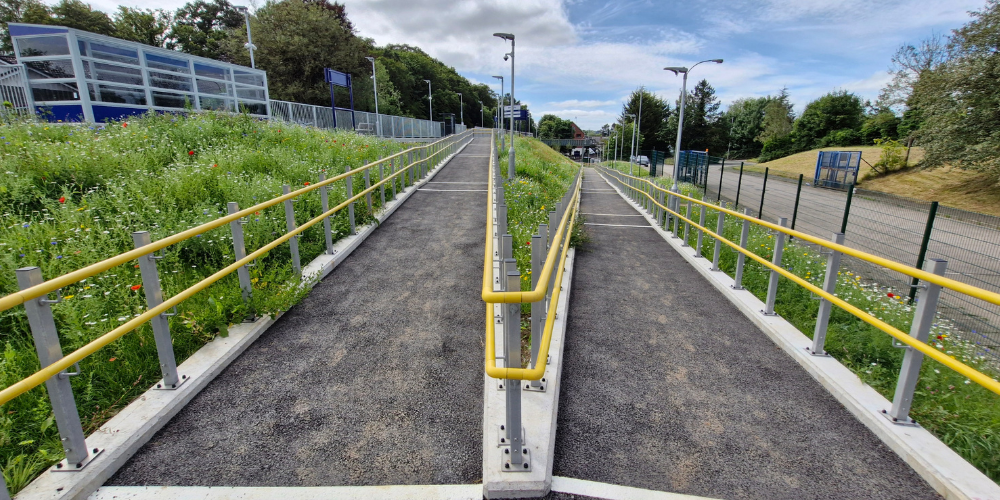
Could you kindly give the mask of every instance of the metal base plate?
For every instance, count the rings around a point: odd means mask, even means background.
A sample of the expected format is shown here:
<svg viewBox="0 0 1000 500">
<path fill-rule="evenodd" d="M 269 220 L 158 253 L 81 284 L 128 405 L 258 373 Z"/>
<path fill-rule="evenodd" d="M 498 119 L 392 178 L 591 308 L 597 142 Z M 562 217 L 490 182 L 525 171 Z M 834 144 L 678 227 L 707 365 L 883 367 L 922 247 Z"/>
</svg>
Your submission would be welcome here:
<svg viewBox="0 0 1000 500">
<path fill-rule="evenodd" d="M 178 388 L 184 384 L 190 378 L 186 375 L 180 375 L 179 381 L 176 385 L 172 386 L 166 386 L 162 379 L 158 381 L 154 388 L 157 390 L 174 390 Z"/>
<path fill-rule="evenodd" d="M 892 423 L 896 425 L 914 427 L 921 427 L 914 419 L 910 418 L 905 421 L 898 420 L 890 416 L 887 410 L 882 410 L 880 414 Z"/>
<path fill-rule="evenodd" d="M 805 349 L 810 355 L 820 357 L 833 357 L 824 350 L 822 353 L 813 352 L 810 347 L 806 346 Z"/>
<path fill-rule="evenodd" d="M 71 464 L 65 458 L 50 469 L 52 472 L 76 472 L 82 470 L 91 462 L 105 450 L 102 449 L 92 449 L 90 454 L 82 462 Z"/>
<path fill-rule="evenodd" d="M 522 463 L 520 466 L 516 466 L 510 463 L 508 449 L 504 449 L 503 452 L 501 464 L 501 470 L 504 472 L 531 472 L 531 463 L 532 461 L 529 456 L 527 447 L 522 447 Z"/>
<path fill-rule="evenodd" d="M 509 442 L 506 438 L 506 433 L 504 424 L 498 424 L 497 447 L 505 447 L 509 446 Z M 525 444 L 525 433 L 522 425 L 521 432 L 521 443 L 523 447 Z"/>
<path fill-rule="evenodd" d="M 523 389 L 527 391 L 536 392 L 540 392 L 544 393 L 546 391 L 547 383 L 546 378 L 543 377 L 540 381 L 524 381 Z M 531 385 L 535 382 L 539 382 L 539 386 Z"/>
</svg>

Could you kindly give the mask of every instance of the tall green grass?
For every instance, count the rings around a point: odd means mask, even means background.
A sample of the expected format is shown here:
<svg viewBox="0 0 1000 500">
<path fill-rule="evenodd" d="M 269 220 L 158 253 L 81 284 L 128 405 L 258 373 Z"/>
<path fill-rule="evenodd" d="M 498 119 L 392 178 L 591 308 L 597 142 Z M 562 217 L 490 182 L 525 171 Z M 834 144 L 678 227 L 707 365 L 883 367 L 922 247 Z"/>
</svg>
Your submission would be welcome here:
<svg viewBox="0 0 1000 500">
<path fill-rule="evenodd" d="M 154 241 L 226 215 L 226 203 L 236 201 L 243 209 L 279 195 L 283 184 L 290 184 L 293 190 L 317 181 L 320 173 L 333 176 L 400 149 L 400 145 L 354 134 L 259 121 L 250 117 L 203 113 L 189 116 L 149 115 L 102 127 L 17 121 L 0 124 L 0 214 L 0 295 L 16 291 L 15 268 L 38 266 L 47 280 L 133 248 L 132 231 L 150 231 Z M 169 323 L 178 363 L 246 316 L 286 310 L 306 293 L 293 272 L 288 245 L 280 245 L 251 268 L 254 292 L 252 301 L 244 304 L 235 273 L 181 304 Z M 91 433 L 161 377 L 151 330 L 147 324 L 80 362 L 82 375 L 70 379 L 86 433 Z M 63 289 L 64 302 L 52 307 L 64 353 L 71 352 L 147 309 L 138 267 L 133 261 Z M 0 420 L 0 465 L 11 492 L 17 492 L 46 467 L 64 456 L 44 387 L 38 387 L 4 405 Z M 232 241 L 227 225 L 168 248 L 158 266 L 165 297 L 169 297 L 234 261 Z M 7 387 L 39 369 L 23 306 L 0 312 L 0 384 Z M 285 232 L 284 208 L 280 205 L 255 213 L 244 226 L 247 250 L 252 252 Z M 298 243 L 304 264 L 326 249 L 321 224 L 303 232 Z M 312 192 L 294 203 L 299 224 L 322 213 L 318 192 Z M 349 232 L 345 212 L 332 218 L 336 240 Z M 330 189 L 331 206 L 347 198 L 342 181 Z M 373 219 L 360 202 L 356 211 L 359 225 Z M 364 188 L 361 174 L 354 179 L 355 192 Z"/>
</svg>

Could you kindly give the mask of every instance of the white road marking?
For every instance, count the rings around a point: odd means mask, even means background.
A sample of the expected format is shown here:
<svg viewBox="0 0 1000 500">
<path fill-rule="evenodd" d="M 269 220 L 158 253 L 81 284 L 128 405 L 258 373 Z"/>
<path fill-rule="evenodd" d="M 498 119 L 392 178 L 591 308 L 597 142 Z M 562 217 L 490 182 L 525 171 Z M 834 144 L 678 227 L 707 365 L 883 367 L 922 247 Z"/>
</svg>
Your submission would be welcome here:
<svg viewBox="0 0 1000 500">
<path fill-rule="evenodd" d="M 652 226 L 646 225 L 633 225 L 611 224 L 588 223 L 584 223 L 584 225 L 602 226 L 621 227 L 645 228 L 652 228 Z"/>
<path fill-rule="evenodd" d="M 708 500 L 708 497 L 701 497 L 675 493 L 651 490 L 571 478 L 552 476 L 551 490 L 556 492 L 612 500 Z"/>
</svg>

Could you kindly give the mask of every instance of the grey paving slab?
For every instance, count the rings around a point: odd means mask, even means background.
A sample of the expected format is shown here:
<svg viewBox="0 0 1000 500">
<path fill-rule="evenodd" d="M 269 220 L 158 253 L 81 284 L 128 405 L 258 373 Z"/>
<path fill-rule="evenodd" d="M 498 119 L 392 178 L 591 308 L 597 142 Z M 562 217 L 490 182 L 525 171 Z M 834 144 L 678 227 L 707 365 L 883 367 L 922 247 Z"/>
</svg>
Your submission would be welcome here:
<svg viewBox="0 0 1000 500">
<path fill-rule="evenodd" d="M 939 497 L 927 484 L 697 273 L 654 231 L 605 226 L 587 226 L 590 242 L 578 249 L 568 321 L 554 467 L 554 475 L 685 494 L 725 498 L 862 498 L 911 499 Z M 581 212 L 626 213 L 632 210 L 617 194 L 584 193 Z M 588 168 L 584 186 L 604 183 Z"/>
<path fill-rule="evenodd" d="M 289 311 L 169 423 L 109 481 L 109 485 L 304 486 L 424 484 L 468 484 L 481 480 L 482 378 L 483 307 L 479 295 L 483 257 L 484 194 L 476 192 L 417 192 L 299 304 Z M 436 181 L 475 182 L 487 180 L 489 139 L 477 139 L 437 174 Z"/>
</svg>

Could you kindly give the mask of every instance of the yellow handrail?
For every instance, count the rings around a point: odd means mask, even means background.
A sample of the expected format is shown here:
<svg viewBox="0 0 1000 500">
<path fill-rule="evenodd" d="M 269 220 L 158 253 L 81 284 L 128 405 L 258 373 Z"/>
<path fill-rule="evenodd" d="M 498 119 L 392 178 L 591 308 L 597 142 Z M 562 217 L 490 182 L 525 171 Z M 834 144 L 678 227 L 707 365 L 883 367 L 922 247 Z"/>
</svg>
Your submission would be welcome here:
<svg viewBox="0 0 1000 500">
<path fill-rule="evenodd" d="M 475 128 L 452 137 L 447 137 L 424 146 L 413 147 L 355 169 L 264 202 L 212 221 L 153 242 L 149 245 L 134 249 L 44 282 L 29 288 L 12 293 L 0 298 L 0 311 L 4 311 L 35 298 L 41 297 L 59 289 L 95 275 L 150 253 L 175 244 L 259 211 L 327 185 L 354 175 L 403 155 L 408 152 L 428 148 L 446 140 L 458 139 L 463 135 L 473 133 Z M 400 168 L 399 172 L 406 171 L 421 162 L 432 158 L 444 149 L 440 149 L 423 160 L 418 160 Z M 393 177 L 388 177 L 377 185 Z"/>
<path fill-rule="evenodd" d="M 182 291 L 153 308 L 148 310 L 26 378 L 0 391 L 0 406 L 42 383 L 157 316 L 165 312 L 243 266 L 264 255 L 274 248 L 360 199 L 383 184 L 392 180 L 420 162 L 413 162 L 325 212 L 310 220 L 266 245 Z M 117 256 L 22 291 L 27 292 L 53 282 L 74 283 L 65 279 L 109 262 L 128 257 L 106 268 L 152 253 L 154 248 L 163 248 L 169 244 L 156 245 L 165 241 L 184 241 L 176 238 L 216 223 L 220 220 L 227 222 L 234 220 L 246 212 L 250 213 L 261 207 L 272 206 L 274 200 L 282 201 L 310 190 L 302 189 L 217 220 Z M 340 175 L 318 184 L 323 185 L 348 176 L 379 163 L 375 162 L 362 168 Z M 465 134 L 472 134 L 475 129 L 447 138 L 457 142 Z M 24 300 L 29 300 L 48 293 L 46 290 Z M 400 155 L 406 150 L 381 161 Z M 219 227 L 220 223 L 210 228 Z M 60 285 L 52 290 L 66 285 Z M 430 154 L 427 159 L 434 157 Z"/>
<path fill-rule="evenodd" d="M 578 179 L 573 195 L 569 201 L 548 254 L 535 288 L 532 292 L 493 292 L 491 284 L 493 244 L 493 235 L 492 214 L 487 213 L 487 224 L 484 269 L 483 299 L 486 303 L 485 366 L 485 373 L 492 378 L 519 380 L 540 380 L 544 375 L 546 364 L 536 362 L 534 368 L 496 367 L 495 342 L 495 325 L 493 321 L 493 305 L 497 303 L 511 303 L 528 302 L 536 302 L 544 299 L 552 269 L 558 265 L 554 286 L 536 360 L 547 359 L 561 288 L 559 284 L 562 280 L 573 226 L 576 218 L 582 179 Z M 491 212 L 493 204 L 494 181 L 495 143 L 491 140 L 491 155 L 487 205 L 487 210 Z M 558 264 L 554 258 L 559 255 Z"/>
<path fill-rule="evenodd" d="M 898 329 L 790 272 L 691 220 L 659 203 L 656 199 L 646 193 L 639 191 L 657 206 L 710 236 L 814 293 L 891 336 L 993 392 L 1000 395 L 1000 383 L 986 375 Z M 820 239 L 730 210 L 686 196 L 664 190 L 647 180 L 622 173 L 615 172 L 620 175 L 645 182 L 657 189 L 715 210 L 739 217 L 759 225 L 777 230 L 849 255 L 857 256 L 862 255 L 875 258 L 869 262 L 884 262 L 897 264 L 897 268 L 890 268 L 923 279 L 921 275 L 907 273 L 898 268 L 907 268 L 919 271 L 914 268 Z M 920 272 L 924 275 L 941 278 L 940 276 L 930 273 Z M 944 286 L 942 283 L 933 283 Z"/>
</svg>

